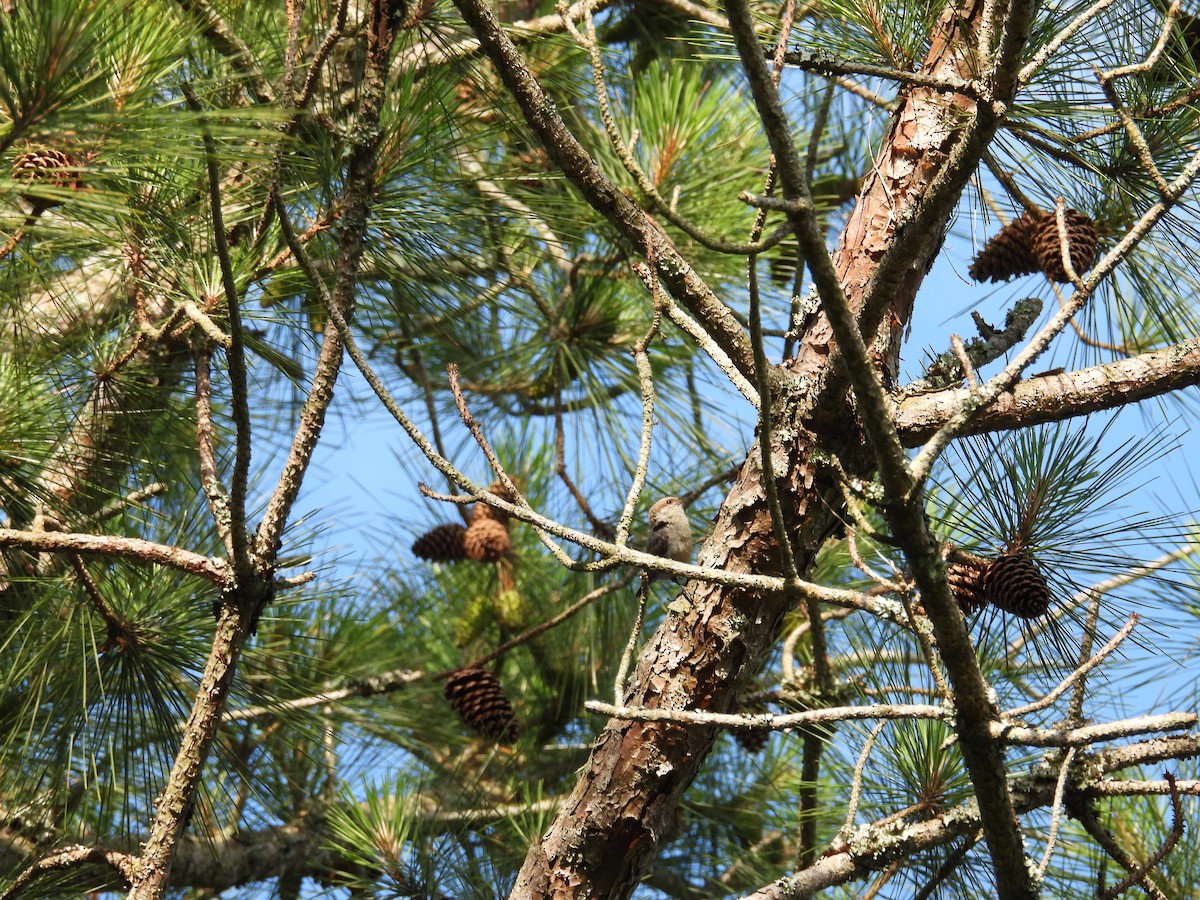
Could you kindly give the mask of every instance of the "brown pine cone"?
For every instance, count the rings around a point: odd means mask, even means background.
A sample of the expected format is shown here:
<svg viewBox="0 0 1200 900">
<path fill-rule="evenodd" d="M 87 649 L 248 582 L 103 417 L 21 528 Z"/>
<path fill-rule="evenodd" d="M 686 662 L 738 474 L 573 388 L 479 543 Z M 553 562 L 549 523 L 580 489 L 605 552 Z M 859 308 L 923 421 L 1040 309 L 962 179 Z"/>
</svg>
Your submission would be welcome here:
<svg viewBox="0 0 1200 900">
<path fill-rule="evenodd" d="M 1009 552 L 1000 556 L 989 565 L 984 579 L 984 592 L 988 601 L 997 607 L 1022 618 L 1032 619 L 1043 615 L 1048 611 L 1052 597 L 1047 581 L 1035 562 L 1020 552 Z"/>
<path fill-rule="evenodd" d="M 749 753 L 757 753 L 762 751 L 769 741 L 771 734 L 771 728 L 733 729 L 732 734 L 734 739 L 742 749 Z M 761 703 L 756 702 L 735 710 L 741 714 L 751 714 L 755 715 L 767 712 L 766 706 Z"/>
<path fill-rule="evenodd" d="M 12 162 L 12 176 L 14 180 L 36 185 L 80 191 L 84 187 L 81 175 L 81 163 L 77 158 L 61 150 L 43 147 L 29 149 L 17 155 Z M 39 209 L 44 210 L 60 204 L 62 200 L 22 194 L 22 199 Z"/>
<path fill-rule="evenodd" d="M 504 556 L 511 548 L 511 542 L 507 529 L 503 523 L 490 518 L 476 518 L 466 531 L 463 541 L 465 555 L 472 560 L 480 562 L 495 562 Z"/>
<path fill-rule="evenodd" d="M 1052 212 L 1045 215 L 1038 221 L 1032 233 L 1031 242 L 1032 253 L 1040 269 L 1052 280 L 1059 283 L 1068 283 L 1069 279 L 1063 266 L 1061 247 L 1056 215 Z M 1063 211 L 1071 262 L 1076 274 L 1082 276 L 1092 265 L 1096 255 L 1100 230 L 1091 218 L 1073 209 Z"/>
<path fill-rule="evenodd" d="M 765 748 L 769 741 L 771 734 L 771 729 L 758 729 L 738 730 L 734 732 L 734 738 L 741 748 L 749 753 L 759 753 Z"/>
<path fill-rule="evenodd" d="M 985 586 L 986 577 L 991 565 L 990 561 L 976 557 L 969 557 L 960 553 L 954 556 L 955 561 L 948 564 L 946 568 L 947 578 L 953 595 L 964 615 L 970 615 L 987 605 Z"/>
<path fill-rule="evenodd" d="M 472 523 L 484 519 L 493 519 L 507 526 L 509 517 L 506 513 L 483 502 L 477 502 L 472 509 Z M 511 503 L 516 499 L 513 493 L 504 486 L 503 482 L 498 479 L 488 486 L 487 492 Z"/>
<path fill-rule="evenodd" d="M 491 671 L 477 667 L 467 667 L 454 672 L 448 679 L 443 692 L 445 696 L 465 724 L 484 735 L 495 740 L 510 741 L 517 739 L 519 729 L 511 704 L 505 695 L 498 679 Z"/>
<path fill-rule="evenodd" d="M 463 526 L 453 523 L 447 523 L 435 527 L 418 538 L 412 545 L 412 552 L 419 558 L 435 562 L 454 562 L 466 557 L 464 542 L 466 530 Z"/>
<path fill-rule="evenodd" d="M 997 282 L 1039 271 L 1040 267 L 1032 251 L 1032 235 L 1040 217 L 1027 211 L 1003 227 L 999 232 L 986 242 L 982 250 L 977 254 L 968 271 L 969 277 L 978 282 L 990 281 Z"/>
</svg>

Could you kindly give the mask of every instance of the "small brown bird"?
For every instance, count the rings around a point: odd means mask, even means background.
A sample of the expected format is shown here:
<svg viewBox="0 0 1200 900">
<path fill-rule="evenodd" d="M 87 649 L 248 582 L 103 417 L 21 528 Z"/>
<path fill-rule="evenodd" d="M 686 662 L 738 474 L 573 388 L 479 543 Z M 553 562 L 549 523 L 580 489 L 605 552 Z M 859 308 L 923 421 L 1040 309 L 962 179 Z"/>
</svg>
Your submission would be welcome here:
<svg viewBox="0 0 1200 900">
<path fill-rule="evenodd" d="M 662 498 L 652 505 L 649 511 L 650 534 L 646 546 L 646 553 L 685 563 L 690 563 L 694 545 L 690 524 L 680 498 L 674 496 Z"/>
</svg>

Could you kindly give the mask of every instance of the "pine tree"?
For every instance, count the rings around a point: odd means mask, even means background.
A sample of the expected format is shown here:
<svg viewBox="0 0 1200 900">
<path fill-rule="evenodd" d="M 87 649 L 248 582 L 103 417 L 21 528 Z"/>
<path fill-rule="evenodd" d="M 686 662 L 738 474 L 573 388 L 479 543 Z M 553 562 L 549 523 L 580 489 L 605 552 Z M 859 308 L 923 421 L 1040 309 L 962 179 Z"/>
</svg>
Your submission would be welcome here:
<svg viewBox="0 0 1200 900">
<path fill-rule="evenodd" d="M 310 0 L 306 2 L 10 0 L 0 7 L 0 569 L 0 897 L 480 897 L 888 897 L 1183 896 L 1195 886 L 1196 725 L 1194 481 L 1148 484 L 1153 466 L 1187 467 L 1188 388 L 1200 381 L 1197 10 L 1179 2 L 755 2 L 485 3 L 480 0 Z M 377 502 L 382 464 L 413 486 L 360 541 L 339 515 L 312 508 L 341 426 L 383 422 L 389 454 L 348 468 Z M 644 554 L 646 510 L 662 496 L 681 496 L 699 542 L 693 567 Z M 923 371 L 904 335 L 915 324 L 939 341 Z M 946 317 L 971 313 L 975 334 L 953 337 Z"/>
</svg>

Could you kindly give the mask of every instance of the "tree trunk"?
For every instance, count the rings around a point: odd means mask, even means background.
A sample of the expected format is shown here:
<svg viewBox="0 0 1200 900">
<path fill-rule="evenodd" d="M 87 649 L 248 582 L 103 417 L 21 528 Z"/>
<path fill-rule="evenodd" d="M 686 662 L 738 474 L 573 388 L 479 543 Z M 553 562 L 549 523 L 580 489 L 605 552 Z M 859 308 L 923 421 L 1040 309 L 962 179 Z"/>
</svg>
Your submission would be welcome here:
<svg viewBox="0 0 1200 900">
<path fill-rule="evenodd" d="M 873 353 L 886 384 L 894 376 L 900 341 L 918 289 L 941 246 L 950 214 L 997 123 L 964 94 L 917 87 L 904 94 L 891 129 L 842 235 L 833 261 L 845 294 L 865 335 L 881 334 Z M 717 728 L 613 719 L 604 727 L 580 781 L 541 843 L 532 846 L 511 897 L 629 897 L 670 831 L 675 811 L 717 736 Z M 848 475 L 869 474 L 875 458 L 847 413 L 851 402 L 838 369 L 832 330 L 823 312 L 809 325 L 796 358 L 773 372 L 773 459 L 779 496 L 801 576 L 809 571 L 819 548 L 835 529 L 844 503 L 831 470 L 813 463 L 812 450 L 835 454 Z M 641 656 L 627 705 L 678 710 L 730 711 L 774 644 L 793 598 L 692 582 Z M 779 552 L 762 484 L 761 460 L 756 450 L 747 459 L 700 554 L 699 564 L 729 572 L 779 573 Z M 982 15 L 983 0 L 974 0 L 941 16 L 921 72 L 942 79 L 975 79 L 972 27 Z"/>
</svg>

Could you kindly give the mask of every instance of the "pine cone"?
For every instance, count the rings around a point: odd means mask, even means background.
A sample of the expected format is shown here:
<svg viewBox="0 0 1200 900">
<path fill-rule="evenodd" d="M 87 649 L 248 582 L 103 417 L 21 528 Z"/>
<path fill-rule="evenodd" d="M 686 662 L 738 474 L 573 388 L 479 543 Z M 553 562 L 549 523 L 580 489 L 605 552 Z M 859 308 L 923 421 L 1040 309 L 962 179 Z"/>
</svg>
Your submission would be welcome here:
<svg viewBox="0 0 1200 900">
<path fill-rule="evenodd" d="M 751 729 L 737 729 L 732 732 L 733 737 L 742 749 L 749 753 L 759 753 L 766 747 L 771 735 L 771 728 L 753 728 Z M 760 702 L 747 706 L 742 707 L 736 711 L 742 714 L 762 714 L 768 710 Z"/>
<path fill-rule="evenodd" d="M 477 562 L 495 562 L 504 556 L 512 547 L 507 529 L 503 523 L 490 518 L 477 518 L 466 531 L 463 540 L 464 552 L 467 557 Z"/>
<path fill-rule="evenodd" d="M 476 667 L 459 669 L 448 678 L 443 694 L 467 726 L 490 738 L 507 742 L 517 739 L 519 731 L 512 708 L 496 676 L 488 670 Z"/>
<path fill-rule="evenodd" d="M 472 524 L 482 519 L 494 519 L 507 527 L 509 516 L 500 510 L 494 508 L 483 502 L 477 502 L 472 508 Z M 487 492 L 511 503 L 515 500 L 514 494 L 504 486 L 503 482 L 497 479 L 488 487 Z"/>
<path fill-rule="evenodd" d="M 463 526 L 453 523 L 447 523 L 435 527 L 418 538 L 412 545 L 412 551 L 417 557 L 435 562 L 454 562 L 466 557 L 464 542 L 466 530 Z"/>
<path fill-rule="evenodd" d="M 951 590 L 960 608 L 965 615 L 970 615 L 987 605 L 985 586 L 987 574 L 991 566 L 990 561 L 975 557 L 966 557 L 964 553 L 955 556 L 958 561 L 948 564 L 946 569 L 947 577 Z"/>
<path fill-rule="evenodd" d="M 80 190 L 84 187 L 81 175 L 81 163 L 77 158 L 63 151 L 50 148 L 32 148 L 15 156 L 12 166 L 12 176 L 14 180 L 50 187 Z M 22 194 L 22 199 L 39 209 L 44 210 L 60 204 L 61 200 Z"/>
<path fill-rule="evenodd" d="M 1054 212 L 1040 218 L 1033 230 L 1031 238 L 1032 253 L 1040 269 L 1052 280 L 1059 283 L 1068 283 L 1069 279 L 1062 264 L 1062 255 L 1056 216 Z M 1072 265 L 1077 275 L 1081 275 L 1090 269 L 1095 258 L 1100 230 L 1091 218 L 1073 209 L 1068 209 L 1063 212 Z"/>
<path fill-rule="evenodd" d="M 764 728 L 756 729 L 738 730 L 734 732 L 734 738 L 741 748 L 749 753 L 759 753 L 764 750 L 769 741 L 772 730 Z"/>
<path fill-rule="evenodd" d="M 990 281 L 997 282 L 1039 271 L 1039 265 L 1032 251 L 1032 238 L 1034 230 L 1041 218 L 1025 211 L 1021 216 L 1006 225 L 986 243 L 983 249 L 977 254 L 968 271 L 969 277 L 978 282 Z"/>
<path fill-rule="evenodd" d="M 984 577 L 984 594 L 989 602 L 999 608 L 1022 618 L 1030 619 L 1039 617 L 1048 611 L 1051 600 L 1051 593 L 1045 578 L 1034 561 L 1020 552 L 1007 552 L 990 563 Z"/>
</svg>

